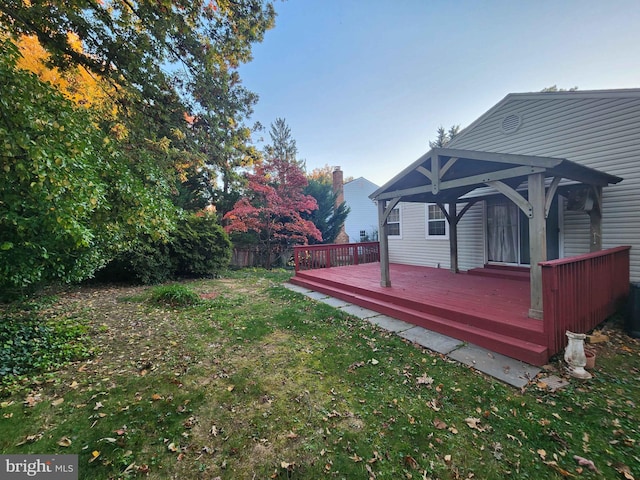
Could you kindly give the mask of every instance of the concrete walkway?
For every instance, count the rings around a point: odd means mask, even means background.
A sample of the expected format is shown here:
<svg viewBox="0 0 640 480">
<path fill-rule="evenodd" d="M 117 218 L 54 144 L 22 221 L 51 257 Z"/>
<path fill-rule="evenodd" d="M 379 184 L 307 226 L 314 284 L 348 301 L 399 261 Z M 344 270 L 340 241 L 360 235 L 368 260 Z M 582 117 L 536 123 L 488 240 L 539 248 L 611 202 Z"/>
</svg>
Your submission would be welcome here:
<svg viewBox="0 0 640 480">
<path fill-rule="evenodd" d="M 446 355 L 450 358 L 467 365 L 517 388 L 525 386 L 529 381 L 534 379 L 542 369 L 500 354 L 492 352 L 481 347 L 461 341 L 379 313 L 303 287 L 285 283 L 285 287 L 320 302 L 324 303 L 367 321 L 431 350 Z"/>
</svg>

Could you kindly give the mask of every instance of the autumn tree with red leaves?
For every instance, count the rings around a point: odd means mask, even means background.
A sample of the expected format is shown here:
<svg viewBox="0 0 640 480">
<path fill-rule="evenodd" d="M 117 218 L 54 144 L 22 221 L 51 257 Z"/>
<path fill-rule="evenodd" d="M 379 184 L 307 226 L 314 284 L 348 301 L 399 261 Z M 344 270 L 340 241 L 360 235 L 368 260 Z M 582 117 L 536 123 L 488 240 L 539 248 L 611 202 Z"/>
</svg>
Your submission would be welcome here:
<svg viewBox="0 0 640 480">
<path fill-rule="evenodd" d="M 252 232 L 257 234 L 259 243 L 265 248 L 265 267 L 270 268 L 274 254 L 278 254 L 295 244 L 307 244 L 310 238 L 321 241 L 321 234 L 312 221 L 303 219 L 301 214 L 309 213 L 318 208 L 316 200 L 311 196 L 302 193 L 307 184 L 306 175 L 295 161 L 273 158 L 255 167 L 254 173 L 247 175 L 248 183 L 247 192 L 224 217 L 226 222 L 225 230 L 230 234 Z"/>
</svg>

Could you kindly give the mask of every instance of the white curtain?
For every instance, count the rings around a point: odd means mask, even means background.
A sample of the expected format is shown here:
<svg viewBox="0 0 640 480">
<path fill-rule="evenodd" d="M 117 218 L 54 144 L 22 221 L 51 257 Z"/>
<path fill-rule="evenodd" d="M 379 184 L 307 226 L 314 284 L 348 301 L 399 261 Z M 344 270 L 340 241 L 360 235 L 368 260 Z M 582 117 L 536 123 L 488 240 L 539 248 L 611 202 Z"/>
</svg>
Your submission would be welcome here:
<svg viewBox="0 0 640 480">
<path fill-rule="evenodd" d="M 487 206 L 488 234 L 488 259 L 491 261 L 509 263 L 518 263 L 518 207 L 514 204 L 510 202 L 496 204 L 491 204 Z"/>
</svg>

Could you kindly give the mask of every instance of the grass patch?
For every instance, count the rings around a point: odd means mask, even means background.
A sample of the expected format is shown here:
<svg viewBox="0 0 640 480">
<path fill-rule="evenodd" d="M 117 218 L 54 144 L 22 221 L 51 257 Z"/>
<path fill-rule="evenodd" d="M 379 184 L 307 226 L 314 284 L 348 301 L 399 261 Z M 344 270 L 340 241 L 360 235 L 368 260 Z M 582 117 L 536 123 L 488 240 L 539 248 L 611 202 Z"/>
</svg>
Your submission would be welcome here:
<svg viewBox="0 0 640 480">
<path fill-rule="evenodd" d="M 151 290 L 149 301 L 152 303 L 162 305 L 167 305 L 177 307 L 193 306 L 199 304 L 201 300 L 199 296 L 185 285 L 177 284 L 172 284 L 155 287 Z"/>
<path fill-rule="evenodd" d="M 229 479 L 244 478 L 429 478 L 433 479 L 496 478 L 619 478 L 640 473 L 639 449 L 640 345 L 613 326 L 608 332 L 612 341 L 598 347 L 595 378 L 587 382 L 572 380 L 569 387 L 554 393 L 536 381 L 523 390 L 514 389 L 326 305 L 315 302 L 280 286 L 291 274 L 284 271 L 239 270 L 219 278 L 181 284 L 199 301 L 182 305 L 161 301 L 148 302 L 156 288 L 86 288 L 66 293 L 33 315 L 51 320 L 84 318 L 95 356 L 70 363 L 51 376 L 24 376 L 19 389 L 5 390 L 0 409 L 0 450 L 4 453 L 78 453 L 81 479 L 133 478 Z M 578 464 L 574 455 L 593 461 L 599 472 Z"/>
</svg>

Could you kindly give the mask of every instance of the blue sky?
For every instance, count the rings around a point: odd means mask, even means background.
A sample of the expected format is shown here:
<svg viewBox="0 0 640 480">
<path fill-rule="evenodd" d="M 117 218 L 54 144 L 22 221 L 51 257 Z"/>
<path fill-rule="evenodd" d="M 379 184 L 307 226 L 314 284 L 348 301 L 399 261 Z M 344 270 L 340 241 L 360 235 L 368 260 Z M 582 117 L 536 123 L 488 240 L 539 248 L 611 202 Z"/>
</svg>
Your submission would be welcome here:
<svg viewBox="0 0 640 480">
<path fill-rule="evenodd" d="M 261 97 L 250 122 L 259 121 L 266 127 L 278 117 L 285 118 L 297 143 L 300 158 L 306 160 L 308 171 L 326 165 L 341 166 L 345 176 L 364 177 L 380 186 L 429 149 L 427 141 L 435 139 L 437 127 L 459 124 L 464 128 L 509 93 L 536 91 L 554 84 L 564 89 L 576 86 L 581 90 L 640 87 L 640 0 L 527 1 L 351 0 L 291 0 L 274 4 L 278 15 L 275 28 L 266 33 L 264 42 L 254 46 L 254 61 L 239 68 L 244 85 Z"/>
</svg>

